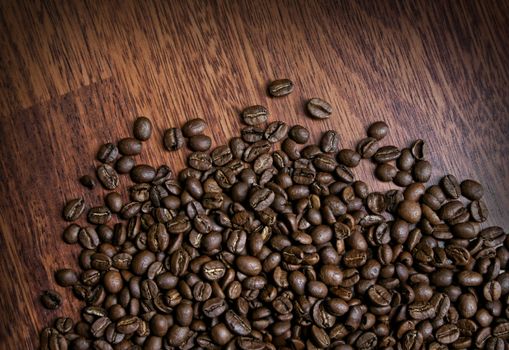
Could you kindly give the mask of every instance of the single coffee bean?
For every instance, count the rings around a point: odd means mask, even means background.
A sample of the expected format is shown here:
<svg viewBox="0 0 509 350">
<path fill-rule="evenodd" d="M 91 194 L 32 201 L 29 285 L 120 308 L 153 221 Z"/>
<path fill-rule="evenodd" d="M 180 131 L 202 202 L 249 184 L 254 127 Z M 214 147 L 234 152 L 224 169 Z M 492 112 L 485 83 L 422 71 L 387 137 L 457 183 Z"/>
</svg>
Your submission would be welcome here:
<svg viewBox="0 0 509 350">
<path fill-rule="evenodd" d="M 294 85 L 292 81 L 288 79 L 280 79 L 272 81 L 269 85 L 268 90 L 269 94 L 273 97 L 282 97 L 288 95 L 293 91 L 294 87 Z"/>
<path fill-rule="evenodd" d="M 103 163 L 112 163 L 118 156 L 119 152 L 118 147 L 111 143 L 106 143 L 101 146 L 97 154 L 97 160 L 98 160 Z"/>
<path fill-rule="evenodd" d="M 206 151 L 210 149 L 211 145 L 211 141 L 210 137 L 202 134 L 198 134 L 200 135 L 195 135 L 189 138 L 188 145 L 189 148 L 193 151 L 205 152 Z"/>
<path fill-rule="evenodd" d="M 141 141 L 145 141 L 149 139 L 152 133 L 152 124 L 150 120 L 148 118 L 144 117 L 138 117 L 135 121 L 133 125 L 133 134 L 135 138 Z"/>
<path fill-rule="evenodd" d="M 281 121 L 277 121 L 270 123 L 267 127 L 264 132 L 264 135 L 265 139 L 272 143 L 276 143 L 279 142 L 287 136 L 289 128 L 288 124 L 285 123 Z"/>
<path fill-rule="evenodd" d="M 466 198 L 474 201 L 475 200 L 479 200 L 482 198 L 483 194 L 483 188 L 481 184 L 473 180 L 465 180 L 460 184 L 461 194 Z"/>
<path fill-rule="evenodd" d="M 91 224 L 95 224 L 98 225 L 107 223 L 111 218 L 111 212 L 108 208 L 104 206 L 99 206 L 101 207 L 94 207 L 89 210 L 87 215 L 87 219 Z"/>
<path fill-rule="evenodd" d="M 94 189 L 96 185 L 96 181 L 89 175 L 84 175 L 79 178 L 79 182 L 85 187 L 89 189 Z"/>
<path fill-rule="evenodd" d="M 339 135 L 336 132 L 332 130 L 327 130 L 322 136 L 320 143 L 321 150 L 326 153 L 334 153 L 338 152 Z"/>
<path fill-rule="evenodd" d="M 338 152 L 337 156 L 337 160 L 342 164 L 343 164 L 348 167 L 356 167 L 359 163 L 361 159 L 361 155 L 355 151 L 350 149 L 343 149 Z"/>
<path fill-rule="evenodd" d="M 57 283 L 58 284 L 63 287 L 68 287 L 72 286 L 78 282 L 78 278 L 77 273 L 70 269 L 59 269 L 55 274 L 55 279 Z"/>
<path fill-rule="evenodd" d="M 450 344 L 454 342 L 459 338 L 460 334 L 460 332 L 457 326 L 453 324 L 446 324 L 437 329 L 435 333 L 435 337 L 439 343 L 444 344 Z"/>
<path fill-rule="evenodd" d="M 385 163 L 390 161 L 395 160 L 400 156 L 401 152 L 397 147 L 393 146 L 384 146 L 379 148 L 373 156 L 373 160 L 378 163 Z"/>
<path fill-rule="evenodd" d="M 64 229 L 63 235 L 63 239 L 66 243 L 71 244 L 77 243 L 78 241 L 78 235 L 81 228 L 77 225 L 75 224 L 71 224 Z"/>
<path fill-rule="evenodd" d="M 385 182 L 389 182 L 393 180 L 397 173 L 397 169 L 393 166 L 387 163 L 381 163 L 383 164 L 378 164 L 375 169 L 375 176 L 381 181 Z"/>
<path fill-rule="evenodd" d="M 170 128 L 165 131 L 163 138 L 163 143 L 165 147 L 168 151 L 175 151 L 183 147 L 184 145 L 184 137 L 182 132 L 181 129 L 177 128 Z"/>
<path fill-rule="evenodd" d="M 460 196 L 461 191 L 459 183 L 454 175 L 447 175 L 442 178 L 440 183 L 442 188 L 444 192 L 449 198 L 456 199 Z"/>
<path fill-rule="evenodd" d="M 134 138 L 123 138 L 125 139 L 121 139 L 118 143 L 118 147 L 119 151 L 122 155 L 129 156 L 137 155 L 141 153 L 142 147 L 142 143 L 138 140 Z"/>
<path fill-rule="evenodd" d="M 478 222 L 482 222 L 486 221 L 489 213 L 488 209 L 484 201 L 482 200 L 475 200 L 470 203 L 470 204 L 469 208 L 471 217 L 474 221 Z"/>
<path fill-rule="evenodd" d="M 74 221 L 78 219 L 81 215 L 83 212 L 85 208 L 85 203 L 83 198 L 77 198 L 67 202 L 63 210 L 63 216 L 66 221 Z"/>
<path fill-rule="evenodd" d="M 259 141 L 263 139 L 264 137 L 264 131 L 263 129 L 256 126 L 247 126 L 241 129 L 241 136 L 244 141 L 248 143 L 254 143 Z"/>
<path fill-rule="evenodd" d="M 46 309 L 53 310 L 59 308 L 62 303 L 62 300 L 60 294 L 55 291 L 49 290 L 43 292 L 40 298 L 41 302 Z"/>
<path fill-rule="evenodd" d="M 142 165 L 138 165 L 134 166 L 130 172 L 130 176 L 132 181 L 136 183 L 148 183 L 154 180 L 156 174 L 156 170 L 151 166 L 144 164 L 140 164 Z"/>
<path fill-rule="evenodd" d="M 206 125 L 205 121 L 203 119 L 199 118 L 195 118 L 188 121 L 183 125 L 182 129 L 182 133 L 184 137 L 189 138 L 193 136 L 199 135 L 204 133 L 203 132 L 205 131 Z"/>
<path fill-rule="evenodd" d="M 425 156 L 427 152 L 427 147 L 426 143 L 422 140 L 418 138 L 412 145 L 410 149 L 414 158 L 418 160 L 422 160 Z"/>
<path fill-rule="evenodd" d="M 101 183 L 106 189 L 111 190 L 115 189 L 119 184 L 119 178 L 117 172 L 111 166 L 107 164 L 102 164 L 104 165 L 99 166 L 96 171 L 97 175 L 98 178 Z"/>
<path fill-rule="evenodd" d="M 378 148 L 378 144 L 376 139 L 371 137 L 367 137 L 369 138 L 365 138 L 358 142 L 356 151 L 361 155 L 362 158 L 371 158 L 376 152 Z"/>
<path fill-rule="evenodd" d="M 304 127 L 300 125 L 296 125 L 292 127 L 291 127 L 288 134 L 289 138 L 290 138 L 299 144 L 303 144 L 307 142 L 308 142 L 310 134 L 308 130 Z"/>
<path fill-rule="evenodd" d="M 415 159 L 411 152 L 408 148 L 406 148 L 400 151 L 402 152 L 396 162 L 398 168 L 402 171 L 410 171 L 415 163 Z"/>
<path fill-rule="evenodd" d="M 234 333 L 238 335 L 245 336 L 250 334 L 252 330 L 250 323 L 246 317 L 239 315 L 232 310 L 228 310 L 225 315 L 226 324 L 230 330 Z"/>
<path fill-rule="evenodd" d="M 194 152 L 189 155 L 187 160 L 190 167 L 197 170 L 204 171 L 211 169 L 212 165 L 212 160 L 210 156 L 206 153 L 204 152 Z"/>
<path fill-rule="evenodd" d="M 383 139 L 388 133 L 389 132 L 389 128 L 387 124 L 383 121 L 377 121 L 370 125 L 367 131 L 368 136 L 376 139 L 379 140 Z"/>
<path fill-rule="evenodd" d="M 421 212 L 421 207 L 418 202 L 408 200 L 404 200 L 399 204 L 398 209 L 398 213 L 402 219 L 410 223 L 414 224 L 418 222 L 420 220 L 422 211 Z"/>
<path fill-rule="evenodd" d="M 428 161 L 424 160 L 418 160 L 415 164 L 412 171 L 415 181 L 420 182 L 426 182 L 430 179 L 432 171 L 432 169 L 431 165 Z"/>
<path fill-rule="evenodd" d="M 243 122 L 248 125 L 253 126 L 261 124 L 266 122 L 268 117 L 268 110 L 264 107 L 259 105 L 255 105 L 247 108 L 243 110 L 241 115 L 242 119 Z"/>
<path fill-rule="evenodd" d="M 226 272 L 226 267 L 221 261 L 215 260 L 205 263 L 202 267 L 202 272 L 205 278 L 210 281 L 214 281 L 220 279 L 224 276 Z"/>
<path fill-rule="evenodd" d="M 115 169 L 118 173 L 123 174 L 129 173 L 134 166 L 135 166 L 135 162 L 133 158 L 134 157 L 126 156 L 122 156 L 116 161 L 115 165 Z"/>
<path fill-rule="evenodd" d="M 325 119 L 329 118 L 332 112 L 332 106 L 327 102 L 319 98 L 313 98 L 308 101 L 306 106 L 307 110 L 311 117 L 318 119 Z"/>
</svg>

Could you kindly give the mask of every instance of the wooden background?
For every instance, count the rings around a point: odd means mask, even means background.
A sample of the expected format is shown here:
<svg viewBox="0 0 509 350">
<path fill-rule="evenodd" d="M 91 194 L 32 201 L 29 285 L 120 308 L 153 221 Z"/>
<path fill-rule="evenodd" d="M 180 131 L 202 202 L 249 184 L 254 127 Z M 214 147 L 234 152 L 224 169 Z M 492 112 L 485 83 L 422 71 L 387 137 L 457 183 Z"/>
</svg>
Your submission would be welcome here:
<svg viewBox="0 0 509 350">
<path fill-rule="evenodd" d="M 404 146 L 420 136 L 429 142 L 435 180 L 447 171 L 461 178 L 478 178 L 486 187 L 486 200 L 491 213 L 490 223 L 509 227 L 509 159 L 509 1 L 426 1 L 402 3 L 391 1 L 205 1 L 130 2 L 126 1 L 70 1 L 42 2 L 0 0 L 0 85 L 0 349 L 35 349 L 38 331 L 58 315 L 77 315 L 80 305 L 66 290 L 55 286 L 51 273 L 60 266 L 76 267 L 77 246 L 66 246 L 60 239 L 65 223 L 59 218 L 63 202 L 84 192 L 88 203 L 101 203 L 101 189 L 90 192 L 80 186 L 76 178 L 93 170 L 95 153 L 101 143 L 130 135 L 132 121 L 139 115 L 149 116 L 155 124 L 155 135 L 143 152 L 140 161 L 169 164 L 175 169 L 181 169 L 184 153 L 166 153 L 161 147 L 161 131 L 200 115 L 210 123 L 208 133 L 216 146 L 239 132 L 239 111 L 242 107 L 256 103 L 268 106 L 271 118 L 309 126 L 316 140 L 321 131 L 333 128 L 341 132 L 341 145 L 352 148 L 370 122 L 383 118 L 393 128 L 386 142 Z M 303 116 L 303 101 L 316 95 L 330 101 L 335 110 L 329 121 L 312 121 Z M 284 99 L 269 99 L 264 91 L 270 79 L 288 77 L 296 83 L 295 93 Z M 57 312 L 44 310 L 37 299 L 42 289 L 55 288 L 69 298 Z M 357 171 L 357 175 L 373 184 L 371 173 Z"/>
</svg>

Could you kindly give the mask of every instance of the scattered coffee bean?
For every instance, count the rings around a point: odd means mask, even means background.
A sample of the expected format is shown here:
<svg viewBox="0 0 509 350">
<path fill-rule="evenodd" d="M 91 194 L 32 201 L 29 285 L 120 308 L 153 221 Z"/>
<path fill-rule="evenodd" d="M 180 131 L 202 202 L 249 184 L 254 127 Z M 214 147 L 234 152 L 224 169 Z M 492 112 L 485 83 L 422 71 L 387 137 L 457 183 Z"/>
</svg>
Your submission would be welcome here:
<svg viewBox="0 0 509 350">
<path fill-rule="evenodd" d="M 208 136 L 201 134 L 197 135 L 195 135 L 190 137 L 188 144 L 189 148 L 194 151 L 198 151 L 203 152 L 209 150 L 211 146 L 211 140 Z"/>
<path fill-rule="evenodd" d="M 43 292 L 40 298 L 41 302 L 46 309 L 53 310 L 59 308 L 62 303 L 61 297 L 59 293 L 56 292 L 51 290 L 48 290 Z"/>
<path fill-rule="evenodd" d="M 92 176 L 88 175 L 84 175 L 79 178 L 79 182 L 85 187 L 89 189 L 94 189 L 96 185 L 96 182 Z"/>
<path fill-rule="evenodd" d="M 378 121 L 370 125 L 367 131 L 368 136 L 377 139 L 375 140 L 380 140 L 384 138 L 388 133 L 389 132 L 389 128 L 387 124 L 382 121 Z"/>
<path fill-rule="evenodd" d="M 313 98 L 308 101 L 306 106 L 307 110 L 311 117 L 318 119 L 325 119 L 329 118 L 332 112 L 332 106 L 327 102 L 319 98 Z"/>
<path fill-rule="evenodd" d="M 182 131 L 178 128 L 170 128 L 166 130 L 164 134 L 163 141 L 165 148 L 169 151 L 175 151 L 183 147 L 184 145 L 184 137 Z"/>
<path fill-rule="evenodd" d="M 78 219 L 84 211 L 85 207 L 84 199 L 82 198 L 77 198 L 67 202 L 63 210 L 63 216 L 66 221 L 74 221 Z"/>
<path fill-rule="evenodd" d="M 152 133 L 152 124 L 150 120 L 148 118 L 144 117 L 138 117 L 135 121 L 133 125 L 133 134 L 135 138 L 141 141 L 145 141 L 149 139 Z"/>
<path fill-rule="evenodd" d="M 294 87 L 294 85 L 292 81 L 288 79 L 277 79 L 279 80 L 272 81 L 269 85 L 268 90 L 269 94 L 273 97 L 282 97 L 288 95 L 293 91 Z"/>
</svg>

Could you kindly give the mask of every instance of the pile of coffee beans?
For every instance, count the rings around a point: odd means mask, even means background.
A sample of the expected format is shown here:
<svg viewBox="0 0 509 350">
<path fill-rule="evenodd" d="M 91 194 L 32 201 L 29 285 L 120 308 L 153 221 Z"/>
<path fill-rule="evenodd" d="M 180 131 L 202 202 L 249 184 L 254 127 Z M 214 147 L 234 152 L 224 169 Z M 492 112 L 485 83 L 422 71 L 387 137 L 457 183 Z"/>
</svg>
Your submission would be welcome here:
<svg viewBox="0 0 509 350">
<path fill-rule="evenodd" d="M 258 105 L 246 108 L 240 115 L 246 127 L 227 144 L 212 148 L 205 121 L 198 118 L 163 132 L 164 148 L 172 152 L 186 145 L 193 151 L 187 158 L 187 167 L 176 174 L 165 165 L 157 167 L 134 162 L 153 130 L 151 120 L 141 117 L 134 122 L 133 136 L 99 147 L 96 179 L 108 191 L 102 204 L 91 205 L 79 197 L 66 202 L 62 217 L 71 223 L 62 233 L 65 243 L 81 245 L 80 272 L 65 267 L 55 273 L 55 280 L 60 286 L 72 288 L 74 295 L 84 303 L 78 323 L 60 317 L 40 334 L 41 349 L 96 349 L 101 350 L 154 349 L 338 349 L 509 349 L 509 273 L 505 271 L 509 260 L 509 239 L 501 227 L 484 225 L 488 215 L 481 184 L 469 179 L 461 181 L 448 174 L 436 185 L 426 186 L 432 171 L 424 140 L 417 140 L 406 148 L 382 144 L 390 129 L 384 121 L 374 122 L 354 150 L 339 148 L 340 134 L 333 130 L 325 131 L 318 144 L 308 144 L 310 133 L 303 125 L 290 126 L 281 121 L 270 121 L 268 108 Z M 375 177 L 396 186 L 387 192 L 373 191 L 351 171 L 364 159 L 376 163 Z M 315 97 L 306 104 L 308 116 L 318 119 L 329 118 L 333 111 L 330 103 Z M 271 96 L 282 97 L 294 91 L 294 84 L 286 78 L 272 82 L 267 89 Z M 40 298 L 46 308 L 55 309 L 63 302 L 58 292 L 46 291 Z M 119 188 L 119 174 L 128 174 L 133 183 L 128 189 Z M 91 190 L 97 184 L 93 176 L 85 175 L 79 181 Z M 87 225 L 73 222 L 86 217 Z"/>
</svg>

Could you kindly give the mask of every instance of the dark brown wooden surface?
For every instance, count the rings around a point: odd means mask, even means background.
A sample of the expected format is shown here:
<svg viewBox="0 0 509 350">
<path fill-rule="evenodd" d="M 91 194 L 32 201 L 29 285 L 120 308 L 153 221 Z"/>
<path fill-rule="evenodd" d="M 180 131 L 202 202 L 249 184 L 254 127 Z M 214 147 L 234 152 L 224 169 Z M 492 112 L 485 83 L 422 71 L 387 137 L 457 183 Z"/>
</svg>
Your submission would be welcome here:
<svg viewBox="0 0 509 350">
<path fill-rule="evenodd" d="M 140 114 L 151 117 L 156 131 L 139 160 L 159 164 L 166 163 L 179 170 L 185 154 L 164 152 L 161 145 L 161 131 L 193 117 L 202 116 L 210 125 L 208 132 L 216 146 L 240 131 L 239 110 L 248 104 L 265 104 L 271 111 L 271 120 L 279 119 L 308 126 L 316 139 L 321 131 L 333 128 L 340 132 L 342 146 L 353 147 L 370 122 L 383 118 L 393 129 L 385 142 L 404 146 L 420 136 L 428 141 L 435 180 L 445 173 L 482 180 L 491 214 L 490 223 L 509 228 L 509 160 L 509 1 L 427 1 L 400 3 L 393 1 L 193 1 L 144 2 L 106 1 L 73 1 L 41 2 L 1 0 L 0 13 L 0 349 L 35 349 L 38 331 L 58 315 L 77 315 L 80 305 L 69 292 L 55 286 L 52 275 L 59 266 L 76 267 L 77 246 L 66 246 L 60 239 L 65 224 L 60 216 L 63 201 L 84 193 L 88 203 L 100 203 L 102 190 L 87 191 L 76 182 L 79 176 L 93 171 L 95 153 L 101 143 L 129 136 L 133 119 Z M 328 121 L 311 121 L 303 115 L 304 100 L 317 95 L 331 102 L 335 112 Z M 269 99 L 265 92 L 267 81 L 287 76 L 297 84 L 294 93 L 285 99 Z M 37 299 L 42 289 L 55 288 L 68 298 L 59 311 L 44 311 Z M 378 189 L 370 173 L 359 170 L 355 173 Z"/>
</svg>

